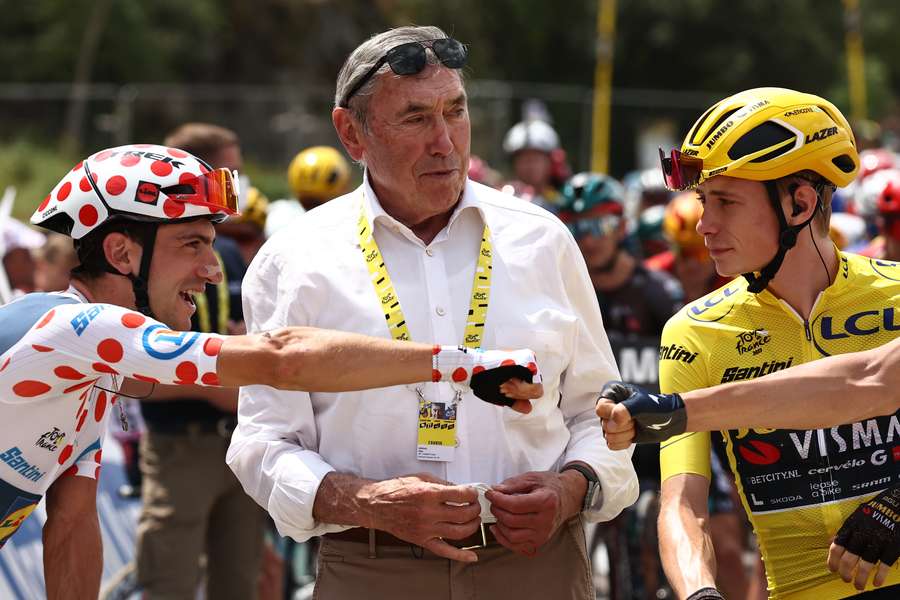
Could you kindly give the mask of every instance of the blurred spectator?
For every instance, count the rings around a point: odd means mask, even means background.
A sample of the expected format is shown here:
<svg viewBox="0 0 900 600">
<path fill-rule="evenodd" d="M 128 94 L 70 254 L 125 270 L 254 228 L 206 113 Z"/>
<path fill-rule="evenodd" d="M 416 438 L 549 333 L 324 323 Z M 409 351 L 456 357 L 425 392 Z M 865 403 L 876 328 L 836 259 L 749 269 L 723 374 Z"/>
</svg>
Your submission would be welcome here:
<svg viewBox="0 0 900 600">
<path fill-rule="evenodd" d="M 206 598 L 255 598 L 261 559 L 264 521 L 261 509 L 247 496 L 225 462 L 225 455 L 236 421 L 237 389 L 157 385 L 149 398 L 140 404 L 147 429 L 140 443 L 140 465 L 143 478 L 143 505 L 139 523 L 136 561 L 138 582 L 144 587 L 144 598 L 193 598 L 201 578 L 201 556 L 206 555 Z M 204 295 L 195 295 L 197 310 L 192 319 L 193 330 L 235 333 L 243 331 L 240 283 L 246 268 L 235 241 L 218 234 L 214 246 L 225 277 L 219 285 L 208 285 Z M 217 168 L 237 169 L 242 163 L 237 136 L 225 128 L 193 122 L 176 130 L 164 140 L 167 145 L 184 149 Z"/>
<path fill-rule="evenodd" d="M 315 146 L 303 150 L 296 155 L 288 167 L 287 177 L 294 198 L 277 200 L 270 204 L 267 218 L 265 222 L 265 238 L 270 237 L 296 217 L 346 192 L 350 177 L 349 164 L 339 150 L 326 146 Z"/>
<path fill-rule="evenodd" d="M 877 196 L 875 204 L 879 234 L 861 253 L 866 256 L 893 261 L 900 261 L 900 169 L 888 169 L 881 172 L 883 177 L 883 187 Z"/>
<path fill-rule="evenodd" d="M 68 288 L 70 279 L 70 271 L 79 263 L 71 237 L 56 233 L 50 233 L 45 244 L 32 252 L 35 263 L 35 269 L 34 278 L 36 290 L 45 292 L 62 291 Z"/>
<path fill-rule="evenodd" d="M 468 175 L 471 180 L 494 188 L 499 190 L 503 185 L 503 179 L 501 174 L 490 166 L 485 160 L 475 155 L 470 155 L 468 171 Z"/>
<path fill-rule="evenodd" d="M 553 212 L 558 212 L 562 199 L 554 183 L 555 170 L 559 171 L 558 157 L 554 163 L 553 153 L 560 150 L 559 138 L 552 126 L 541 120 L 525 120 L 515 125 L 507 132 L 503 144 L 504 151 L 511 156 L 514 178 L 510 184 L 525 193 L 530 192 L 532 201 Z"/>
<path fill-rule="evenodd" d="M 35 263 L 31 252 L 44 245 L 46 238 L 44 234 L 34 230 L 12 217 L 8 217 L 0 223 L 0 232 L 3 236 L 0 240 L 0 255 L 2 255 L 2 265 L 8 282 L 12 297 L 7 300 L 35 291 Z"/>
</svg>

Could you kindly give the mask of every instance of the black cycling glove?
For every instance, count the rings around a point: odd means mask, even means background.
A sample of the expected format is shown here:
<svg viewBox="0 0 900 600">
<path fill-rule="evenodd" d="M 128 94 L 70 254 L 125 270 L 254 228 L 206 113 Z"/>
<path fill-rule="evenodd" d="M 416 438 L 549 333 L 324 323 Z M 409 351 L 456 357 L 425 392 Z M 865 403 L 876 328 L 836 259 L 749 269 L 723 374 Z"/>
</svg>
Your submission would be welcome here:
<svg viewBox="0 0 900 600">
<path fill-rule="evenodd" d="M 724 598 L 718 590 L 710 587 L 706 587 L 698 590 L 686 598 L 686 600 L 724 600 Z"/>
<path fill-rule="evenodd" d="M 671 437 L 685 432 L 687 419 L 684 402 L 678 394 L 651 394 L 637 386 L 622 382 L 608 382 L 599 396 L 622 404 L 627 408 L 634 422 L 635 428 L 634 443 L 659 443 Z"/>
<path fill-rule="evenodd" d="M 859 505 L 843 524 L 835 536 L 835 543 L 843 547 L 848 551 L 873 564 L 879 562 L 889 566 L 896 562 L 900 554 L 900 483 L 885 490 L 867 502 Z"/>
<path fill-rule="evenodd" d="M 516 402 L 499 391 L 500 385 L 510 379 L 516 378 L 528 383 L 532 383 L 534 375 L 527 367 L 519 365 L 504 365 L 480 371 L 472 375 L 471 380 L 469 384 L 474 394 L 483 401 L 500 406 L 511 406 Z"/>
</svg>

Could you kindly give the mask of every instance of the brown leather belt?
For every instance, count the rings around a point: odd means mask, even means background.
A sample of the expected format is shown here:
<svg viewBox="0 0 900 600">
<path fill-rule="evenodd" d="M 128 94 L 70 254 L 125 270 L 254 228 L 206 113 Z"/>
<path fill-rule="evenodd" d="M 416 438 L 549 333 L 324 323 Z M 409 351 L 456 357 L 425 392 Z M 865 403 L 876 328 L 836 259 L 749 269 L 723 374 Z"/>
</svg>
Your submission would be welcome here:
<svg viewBox="0 0 900 600">
<path fill-rule="evenodd" d="M 332 540 L 370 544 L 370 529 L 358 527 L 341 532 L 324 534 L 326 538 Z M 416 546 L 412 543 L 396 537 L 385 531 L 375 530 L 375 546 Z M 480 528 L 475 533 L 463 539 L 457 540 L 446 538 L 443 540 L 454 547 L 461 548 L 484 547 Z M 485 525 L 484 533 L 487 545 L 499 544 L 489 528 Z"/>
</svg>

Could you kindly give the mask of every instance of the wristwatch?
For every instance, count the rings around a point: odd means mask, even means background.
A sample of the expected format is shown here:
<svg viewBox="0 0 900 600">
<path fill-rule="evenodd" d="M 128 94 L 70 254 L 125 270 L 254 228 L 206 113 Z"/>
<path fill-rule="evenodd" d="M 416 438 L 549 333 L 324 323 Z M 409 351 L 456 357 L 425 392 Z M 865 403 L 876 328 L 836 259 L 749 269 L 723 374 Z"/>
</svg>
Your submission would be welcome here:
<svg viewBox="0 0 900 600">
<path fill-rule="evenodd" d="M 561 469 L 560 473 L 570 470 L 575 470 L 582 474 L 587 481 L 587 487 L 582 508 L 583 512 L 599 507 L 602 503 L 603 496 L 601 484 L 593 469 L 585 465 L 572 463 L 565 466 Z"/>
</svg>

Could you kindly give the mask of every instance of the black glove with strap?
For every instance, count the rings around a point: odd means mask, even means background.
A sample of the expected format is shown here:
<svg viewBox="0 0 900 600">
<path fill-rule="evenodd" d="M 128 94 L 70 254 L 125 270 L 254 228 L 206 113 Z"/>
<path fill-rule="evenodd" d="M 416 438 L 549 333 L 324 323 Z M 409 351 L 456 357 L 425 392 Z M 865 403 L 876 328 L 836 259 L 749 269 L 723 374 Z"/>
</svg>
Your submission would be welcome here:
<svg viewBox="0 0 900 600">
<path fill-rule="evenodd" d="M 702 588 L 696 591 L 686 598 L 686 600 L 724 600 L 724 596 L 716 589 L 711 587 L 705 587 L 707 588 Z"/>
<path fill-rule="evenodd" d="M 835 536 L 834 543 L 872 564 L 879 562 L 889 566 L 894 564 L 900 556 L 900 483 L 885 490 L 867 502 L 859 505 L 843 524 Z"/>
<path fill-rule="evenodd" d="M 605 385 L 600 394 L 600 398 L 605 398 L 621 404 L 628 410 L 634 422 L 635 430 L 634 443 L 659 443 L 671 437 L 685 432 L 687 419 L 684 402 L 678 394 L 651 394 L 637 386 L 622 382 L 610 382 Z"/>
</svg>

